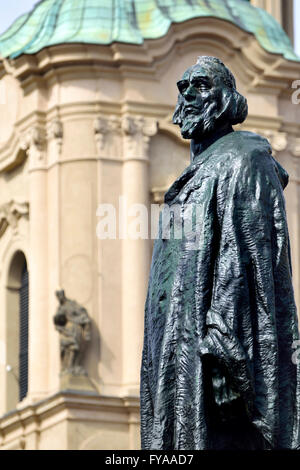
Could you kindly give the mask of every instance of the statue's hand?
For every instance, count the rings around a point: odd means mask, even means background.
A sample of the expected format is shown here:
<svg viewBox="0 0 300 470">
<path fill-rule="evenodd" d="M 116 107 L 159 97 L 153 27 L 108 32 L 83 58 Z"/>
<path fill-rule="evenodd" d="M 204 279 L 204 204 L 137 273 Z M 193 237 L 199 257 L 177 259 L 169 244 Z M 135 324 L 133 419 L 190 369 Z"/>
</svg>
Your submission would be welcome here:
<svg viewBox="0 0 300 470">
<path fill-rule="evenodd" d="M 212 398 L 214 412 L 218 418 L 218 420 L 225 422 L 235 418 L 241 402 L 243 401 L 239 392 L 234 385 L 227 369 L 221 365 L 213 355 L 209 354 L 203 357 L 204 363 L 204 369 L 209 386 L 211 400 Z"/>
<path fill-rule="evenodd" d="M 225 405 L 229 405 L 235 400 L 241 396 L 235 389 L 230 380 L 228 376 L 218 365 L 214 365 L 211 370 L 212 385 L 213 389 L 215 403 L 219 406 Z"/>
<path fill-rule="evenodd" d="M 211 370 L 211 376 L 214 402 L 216 406 L 216 410 L 218 419 L 225 423 L 236 419 L 240 414 L 242 409 L 244 413 L 244 406 L 240 394 L 233 385 L 228 373 L 215 363 Z"/>
<path fill-rule="evenodd" d="M 209 400 L 218 417 L 223 421 L 234 419 L 242 412 L 248 415 L 252 414 L 254 398 L 254 391 L 252 385 L 252 379 L 248 369 L 247 357 L 238 340 L 232 333 L 223 320 L 216 312 L 211 311 L 210 316 L 207 321 L 211 323 L 208 333 L 199 345 L 199 350 L 203 365 L 203 370 L 209 392 L 208 391 Z"/>
</svg>

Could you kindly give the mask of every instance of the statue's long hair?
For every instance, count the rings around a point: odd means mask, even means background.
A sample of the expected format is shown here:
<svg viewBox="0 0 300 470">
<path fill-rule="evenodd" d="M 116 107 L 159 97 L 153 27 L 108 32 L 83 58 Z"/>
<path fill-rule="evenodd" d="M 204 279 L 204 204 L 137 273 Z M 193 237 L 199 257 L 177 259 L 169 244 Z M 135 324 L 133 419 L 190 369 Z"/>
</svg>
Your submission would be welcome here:
<svg viewBox="0 0 300 470">
<path fill-rule="evenodd" d="M 222 91 L 222 107 L 217 109 L 217 103 L 213 103 L 203 110 L 205 126 L 205 132 L 211 132 L 217 125 L 221 126 L 227 122 L 231 125 L 235 125 L 244 121 L 248 114 L 248 107 L 246 98 L 239 93 L 236 88 L 236 82 L 234 77 L 230 70 L 226 67 L 220 59 L 209 56 L 199 56 L 196 63 L 210 70 L 215 79 L 221 81 L 224 85 Z M 181 126 L 183 117 L 182 114 L 182 110 L 184 99 L 181 94 L 179 94 L 177 103 L 173 117 L 173 123 Z"/>
</svg>

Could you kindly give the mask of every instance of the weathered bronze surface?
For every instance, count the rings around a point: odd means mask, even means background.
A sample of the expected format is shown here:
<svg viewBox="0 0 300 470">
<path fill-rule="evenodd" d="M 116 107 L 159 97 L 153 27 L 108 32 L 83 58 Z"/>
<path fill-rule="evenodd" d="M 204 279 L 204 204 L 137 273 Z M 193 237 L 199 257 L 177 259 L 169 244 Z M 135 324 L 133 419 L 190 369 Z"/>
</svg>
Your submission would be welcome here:
<svg viewBox="0 0 300 470">
<path fill-rule="evenodd" d="M 83 365 L 84 355 L 86 347 L 86 343 L 90 341 L 91 337 L 91 322 L 88 314 L 85 308 L 81 306 L 75 301 L 66 298 L 64 290 L 56 291 L 56 295 L 59 301 L 59 306 L 54 317 L 54 322 L 56 330 L 60 333 L 60 346 L 61 368 L 61 375 L 68 374 L 74 376 L 78 376 L 87 375 L 87 374 Z"/>
<path fill-rule="evenodd" d="M 183 138 L 191 139 L 191 164 L 174 183 L 165 195 L 165 204 L 171 209 L 170 234 L 166 236 L 164 211 L 160 214 L 159 237 L 155 242 L 145 312 L 145 329 L 141 376 L 141 435 L 143 449 L 300 449 L 300 369 L 293 359 L 294 341 L 299 340 L 298 325 L 293 291 L 289 240 L 283 191 L 288 182 L 288 174 L 272 156 L 272 150 L 267 140 L 253 133 L 233 130 L 232 125 L 243 122 L 247 115 L 247 102 L 237 91 L 234 77 L 220 60 L 210 57 L 199 57 L 197 64 L 186 71 L 178 83 L 179 95 L 173 123 L 180 125 Z M 178 236 L 179 227 L 183 228 L 183 236 Z"/>
</svg>

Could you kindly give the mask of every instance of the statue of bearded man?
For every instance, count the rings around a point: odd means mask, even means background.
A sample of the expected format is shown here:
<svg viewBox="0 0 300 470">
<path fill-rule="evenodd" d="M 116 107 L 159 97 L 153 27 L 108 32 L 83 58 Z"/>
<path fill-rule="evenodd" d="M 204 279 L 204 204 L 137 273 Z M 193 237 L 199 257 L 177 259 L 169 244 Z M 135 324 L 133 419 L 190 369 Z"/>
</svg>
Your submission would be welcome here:
<svg viewBox="0 0 300 470">
<path fill-rule="evenodd" d="M 179 94 L 173 122 L 180 126 L 182 137 L 191 140 L 191 163 L 165 194 L 165 203 L 173 216 L 169 221 L 170 230 L 167 237 L 162 212 L 159 225 L 159 236 L 155 242 L 145 312 L 145 327 L 141 377 L 141 435 L 143 449 L 300 449 L 300 369 L 293 359 L 294 346 L 299 339 L 297 317 L 292 284 L 290 249 L 283 190 L 288 183 L 288 175 L 273 157 L 269 141 L 253 133 L 233 130 L 232 125 L 245 121 L 247 114 L 247 100 L 237 92 L 235 79 L 226 66 L 216 57 L 199 57 L 197 64 L 187 70 L 178 84 Z M 183 229 L 178 237 L 178 227 Z"/>
</svg>

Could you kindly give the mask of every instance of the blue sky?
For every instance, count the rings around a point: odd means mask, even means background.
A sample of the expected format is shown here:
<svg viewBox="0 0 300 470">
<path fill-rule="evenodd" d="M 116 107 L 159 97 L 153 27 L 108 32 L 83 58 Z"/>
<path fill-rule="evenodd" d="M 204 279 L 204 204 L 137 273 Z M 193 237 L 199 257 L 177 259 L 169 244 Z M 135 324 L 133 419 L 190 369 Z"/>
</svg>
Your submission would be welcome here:
<svg viewBox="0 0 300 470">
<path fill-rule="evenodd" d="M 29 11 L 39 0 L 0 0 L 0 5 L 2 6 L 0 18 L 0 33 L 4 32 L 12 23 L 17 17 L 24 13 Z M 295 8 L 295 23 L 297 23 L 298 28 L 295 28 L 295 47 L 296 51 L 300 56 L 300 30 L 299 26 L 300 22 L 300 0 L 294 0 Z"/>
<path fill-rule="evenodd" d="M 37 0 L 0 0 L 0 5 L 2 6 L 1 10 L 0 19 L 0 33 L 4 32 L 13 22 L 17 17 L 31 10 L 34 5 L 39 2 Z"/>
</svg>

